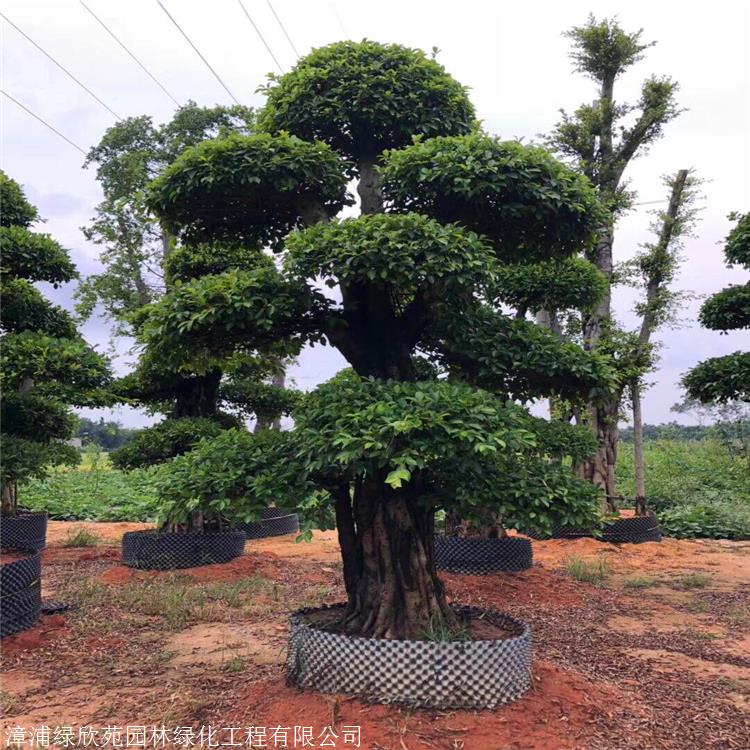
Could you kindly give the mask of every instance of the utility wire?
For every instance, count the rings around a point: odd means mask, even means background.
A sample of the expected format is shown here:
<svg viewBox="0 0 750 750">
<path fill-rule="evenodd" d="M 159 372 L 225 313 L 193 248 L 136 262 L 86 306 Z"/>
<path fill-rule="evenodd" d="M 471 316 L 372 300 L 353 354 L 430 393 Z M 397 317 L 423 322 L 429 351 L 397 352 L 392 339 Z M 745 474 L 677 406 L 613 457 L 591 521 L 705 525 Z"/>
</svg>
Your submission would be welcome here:
<svg viewBox="0 0 750 750">
<path fill-rule="evenodd" d="M 146 67 L 135 55 L 94 12 L 83 0 L 78 0 L 81 4 L 89 13 L 138 65 L 179 108 L 180 103 L 165 87 Z"/>
<path fill-rule="evenodd" d="M 200 58 L 234 101 L 239 105 L 239 101 L 228 87 L 191 40 L 160 0 L 156 0 L 158 4 Z"/>
<path fill-rule="evenodd" d="M 284 70 L 260 31 L 242 2 L 242 0 L 237 0 L 240 6 L 261 40 L 274 61 L 280 72 L 284 74 Z"/>
<path fill-rule="evenodd" d="M 79 146 L 39 116 L 37 115 L 27 107 L 12 96 L 3 90 L 0 90 L 1 93 L 34 118 L 40 122 L 80 152 L 85 156 L 87 155 L 85 150 Z"/>
<path fill-rule="evenodd" d="M 273 14 L 275 18 L 282 30 L 294 53 L 297 58 L 301 57 L 300 56 L 292 40 L 279 16 L 275 10 L 270 0 L 267 0 L 267 3 Z"/>
<path fill-rule="evenodd" d="M 90 95 L 102 106 L 110 112 L 118 121 L 122 118 L 115 112 L 68 70 L 33 40 L 5 15 L 0 11 L 0 16 L 8 23 L 19 33 L 24 37 L 68 76 Z"/>
</svg>

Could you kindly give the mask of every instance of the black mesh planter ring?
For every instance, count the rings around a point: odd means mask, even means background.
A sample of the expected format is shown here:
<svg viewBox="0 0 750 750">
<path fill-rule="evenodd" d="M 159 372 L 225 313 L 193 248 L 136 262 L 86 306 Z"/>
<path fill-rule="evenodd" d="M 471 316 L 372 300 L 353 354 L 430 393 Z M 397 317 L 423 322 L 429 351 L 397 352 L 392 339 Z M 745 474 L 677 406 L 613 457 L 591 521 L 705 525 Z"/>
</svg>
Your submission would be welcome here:
<svg viewBox="0 0 750 750">
<path fill-rule="evenodd" d="M 0 568 L 0 639 L 25 630 L 36 623 L 40 615 L 41 601 L 41 554 L 37 551 L 30 556 L 3 564 Z"/>
<path fill-rule="evenodd" d="M 22 512 L 16 515 L 0 515 L 0 547 L 9 549 L 34 550 L 41 550 L 46 547 L 47 513 L 30 513 Z"/>
<path fill-rule="evenodd" d="M 245 533 L 247 539 L 257 539 L 284 535 L 299 532 L 299 519 L 298 514 L 293 513 L 284 515 L 272 516 L 265 516 L 261 511 L 261 520 L 256 522 L 240 523 L 235 525 L 235 528 Z M 276 510 L 274 509 L 264 509 L 267 510 Z"/>
<path fill-rule="evenodd" d="M 204 533 L 198 532 L 185 532 L 163 533 L 146 530 L 124 533 L 122 540 L 122 550 L 123 564 L 130 567 L 155 570 L 179 569 L 228 562 L 244 553 L 245 534 L 237 530 Z"/>
<path fill-rule="evenodd" d="M 446 641 L 370 639 L 326 631 L 314 626 L 307 618 L 320 609 L 308 609 L 295 612 L 290 619 L 291 628 L 286 667 L 288 683 L 326 693 L 344 693 L 375 702 L 437 709 L 460 708 L 491 708 L 520 697 L 531 686 L 531 632 L 527 625 L 508 616 L 478 608 L 456 607 L 457 614 L 487 618 L 512 630 L 513 636 L 504 640 Z"/>
<path fill-rule="evenodd" d="M 552 528 L 552 538 L 557 539 L 573 539 L 590 537 L 594 534 L 592 529 L 581 528 L 562 526 Z"/>
<path fill-rule="evenodd" d="M 611 523 L 603 526 L 601 540 L 614 543 L 639 543 L 645 541 L 661 541 L 661 536 L 658 521 L 654 515 L 646 515 L 618 519 Z"/>
<path fill-rule="evenodd" d="M 517 572 L 528 570 L 532 564 L 532 548 L 530 540 L 517 537 L 505 537 L 494 539 L 478 537 L 464 537 L 435 535 L 435 562 L 438 570 L 465 574 L 484 575 L 496 572 Z"/>
</svg>

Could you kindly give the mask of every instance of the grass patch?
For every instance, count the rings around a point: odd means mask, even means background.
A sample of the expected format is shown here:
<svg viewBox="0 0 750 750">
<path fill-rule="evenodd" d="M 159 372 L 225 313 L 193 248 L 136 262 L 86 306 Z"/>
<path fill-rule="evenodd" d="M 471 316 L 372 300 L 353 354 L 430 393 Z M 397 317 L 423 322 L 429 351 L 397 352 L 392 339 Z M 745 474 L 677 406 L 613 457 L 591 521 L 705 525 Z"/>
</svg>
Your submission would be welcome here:
<svg viewBox="0 0 750 750">
<path fill-rule="evenodd" d="M 748 680 L 737 678 L 720 678 L 717 684 L 726 689 L 743 694 L 750 694 L 750 680 Z"/>
<path fill-rule="evenodd" d="M 444 620 L 432 617 L 428 625 L 421 634 L 422 640 L 433 642 L 444 642 L 467 641 L 471 640 L 471 636 L 468 624 L 464 625 L 449 626 Z"/>
<path fill-rule="evenodd" d="M 4 715 L 10 714 L 12 712 L 18 707 L 18 701 L 16 697 L 5 691 L 0 690 L 0 712 Z"/>
<path fill-rule="evenodd" d="M 659 584 L 659 580 L 655 578 L 647 576 L 634 576 L 624 581 L 623 584 L 624 588 L 631 589 L 643 589 L 655 586 Z"/>
<path fill-rule="evenodd" d="M 95 547 L 100 543 L 101 537 L 95 533 L 83 528 L 78 528 L 69 532 L 62 544 L 63 547 L 74 548 Z"/>
<path fill-rule="evenodd" d="M 82 616 L 86 617 L 86 609 L 106 606 L 115 607 L 125 613 L 160 618 L 167 630 L 179 630 L 192 621 L 224 621 L 228 611 L 242 608 L 257 594 L 271 589 L 272 583 L 260 576 L 253 576 L 229 583 L 217 582 L 202 584 L 185 575 L 174 574 L 168 576 L 142 579 L 120 586 L 109 585 L 90 578 L 73 584 L 66 588 L 65 595 L 79 605 Z"/>
<path fill-rule="evenodd" d="M 585 560 L 576 556 L 569 556 L 565 561 L 565 571 L 567 575 L 576 580 L 597 585 L 602 583 L 609 574 L 609 567 L 607 562 L 603 557 L 599 557 L 592 561 Z"/>
<path fill-rule="evenodd" d="M 239 656 L 235 656 L 223 663 L 221 667 L 221 671 L 230 674 L 243 672 L 248 668 L 248 660 Z"/>
<path fill-rule="evenodd" d="M 739 604 L 741 605 L 730 606 L 726 611 L 726 620 L 733 626 L 738 627 L 742 627 L 750 625 L 750 606 Z"/>
<path fill-rule="evenodd" d="M 711 574 L 696 572 L 684 575 L 678 578 L 677 582 L 682 588 L 689 589 L 705 589 L 713 580 Z"/>
<path fill-rule="evenodd" d="M 720 637 L 714 633 L 693 628 L 688 628 L 680 632 L 682 635 L 694 641 L 710 641 L 718 639 Z"/>
</svg>

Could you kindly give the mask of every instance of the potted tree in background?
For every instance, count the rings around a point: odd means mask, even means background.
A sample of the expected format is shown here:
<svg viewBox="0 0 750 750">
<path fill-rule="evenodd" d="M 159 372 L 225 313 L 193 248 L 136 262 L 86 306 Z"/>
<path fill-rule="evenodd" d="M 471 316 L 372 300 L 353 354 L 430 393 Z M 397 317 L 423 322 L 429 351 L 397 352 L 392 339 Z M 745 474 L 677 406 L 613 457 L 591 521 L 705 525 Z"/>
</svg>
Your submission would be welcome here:
<svg viewBox="0 0 750 750">
<path fill-rule="evenodd" d="M 587 180 L 539 149 L 504 143 L 479 133 L 465 89 L 419 50 L 367 42 L 342 42 L 315 51 L 268 87 L 268 101 L 258 120 L 266 134 L 221 139 L 186 150 L 151 186 L 150 204 L 167 228 L 184 242 L 241 241 L 269 244 L 283 255 L 281 269 L 236 270 L 184 284 L 155 304 L 139 334 L 158 360 L 193 369 L 213 357 L 240 351 L 261 352 L 283 340 L 332 344 L 348 360 L 351 370 L 316 388 L 293 413 L 296 427 L 288 437 L 295 482 L 255 461 L 249 468 L 259 498 L 302 490 L 334 512 L 348 601 L 339 607 L 295 614 L 288 662 L 290 679 L 301 685 L 415 705 L 486 707 L 519 696 L 530 684 L 529 628 L 502 615 L 450 607 L 435 569 L 434 516 L 440 508 L 458 508 L 462 515 L 491 508 L 514 524 L 546 529 L 553 523 L 591 523 L 597 508 L 596 489 L 550 458 L 578 440 L 575 428 L 534 419 L 499 384 L 534 383 L 552 363 L 559 381 L 578 380 L 593 392 L 607 385 L 607 364 L 526 321 L 513 320 L 494 304 L 500 265 L 574 256 L 592 242 L 598 202 Z M 356 179 L 362 215 L 338 221 L 348 179 Z M 416 188 L 400 193 L 384 175 L 395 164 Z M 419 139 L 438 142 L 431 161 L 423 161 Z M 492 624 L 490 637 L 471 636 L 479 617 Z M 413 208 L 423 191 L 430 189 L 435 200 Z M 198 450 L 211 452 L 210 439 Z"/>
<path fill-rule="evenodd" d="M 298 396 L 296 391 L 266 382 L 283 368 L 283 363 L 291 349 L 281 344 L 268 349 L 266 357 L 250 351 L 236 351 L 227 356 L 206 357 L 195 367 L 174 366 L 147 346 L 143 350 L 136 369 L 115 384 L 122 399 L 165 414 L 164 421 L 139 431 L 131 442 L 111 454 L 113 463 L 124 470 L 161 464 L 190 451 L 203 439 L 220 435 L 225 430 L 242 428 L 246 419 L 253 417 L 259 423 L 268 425 L 290 411 Z M 257 537 L 270 533 L 289 533 L 299 529 L 297 515 L 277 509 L 263 509 L 263 514 L 244 511 L 241 518 L 233 516 L 229 507 L 196 502 L 183 514 L 166 511 L 160 512 L 158 532 L 127 532 L 123 538 L 123 558 L 126 565 L 149 568 L 178 568 L 227 561 L 242 553 L 246 535 Z M 240 243 L 233 245 L 199 244 L 174 248 L 164 263 L 167 280 L 165 296 L 180 295 L 183 285 L 192 286 L 241 268 L 274 273 L 273 261 L 259 250 Z M 136 331 L 147 325 L 154 304 L 140 307 L 132 317 Z"/>
<path fill-rule="evenodd" d="M 3 391 L 1 421 L 2 461 L 1 471 L 2 505 L 0 513 L 0 544 L 1 548 L 37 552 L 30 557 L 17 556 L 3 563 L 0 573 L 0 593 L 2 597 L 0 635 L 4 636 L 29 627 L 39 615 L 41 569 L 39 551 L 46 546 L 47 513 L 25 513 L 19 505 L 19 485 L 32 478 L 45 476 L 54 466 L 79 463 L 80 453 L 66 441 L 72 436 L 76 421 L 69 407 L 103 405 L 108 400 L 104 389 L 110 380 L 107 361 L 87 345 L 77 330 L 74 320 L 63 309 L 47 301 L 34 284 L 43 280 L 56 286 L 77 277 L 67 252 L 48 235 L 32 232 L 29 228 L 38 218 L 37 210 L 27 201 L 19 184 L 0 171 L 0 290 L 2 294 L 0 313 L 1 344 L 0 377 Z"/>
</svg>

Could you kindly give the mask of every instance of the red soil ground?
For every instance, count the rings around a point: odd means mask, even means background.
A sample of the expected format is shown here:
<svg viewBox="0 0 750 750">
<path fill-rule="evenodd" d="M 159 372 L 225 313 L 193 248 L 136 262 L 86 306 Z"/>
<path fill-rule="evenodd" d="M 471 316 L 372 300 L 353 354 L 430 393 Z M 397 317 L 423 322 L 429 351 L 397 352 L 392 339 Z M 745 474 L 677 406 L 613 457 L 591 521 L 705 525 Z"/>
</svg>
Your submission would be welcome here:
<svg viewBox="0 0 750 750">
<path fill-rule="evenodd" d="M 619 547 L 589 539 L 534 542 L 535 567 L 525 573 L 487 576 L 444 575 L 451 600 L 503 610 L 532 624 L 535 642 L 534 686 L 522 699 L 491 711 L 417 711 L 300 691 L 284 684 L 282 670 L 288 612 L 301 606 L 341 601 L 343 589 L 335 532 L 318 533 L 309 545 L 287 537 L 247 542 L 246 554 L 230 563 L 171 572 L 134 571 L 121 565 L 117 544 L 123 532 L 145 526 L 140 524 L 84 524 L 101 539 L 97 548 L 61 548 L 70 531 L 84 525 L 50 522 L 49 547 L 43 554 L 44 595 L 79 603 L 70 613 L 45 617 L 32 630 L 2 640 L 1 698 L 5 727 L 153 724 L 171 726 L 313 726 L 316 736 L 327 727 L 360 726 L 363 747 L 373 750 L 698 750 L 750 749 L 750 543 L 676 541 Z M 591 561 L 605 560 L 609 573 L 601 587 L 575 581 L 565 573 L 565 560 L 572 556 Z M 229 603 L 214 599 L 215 585 L 260 580 L 260 588 L 249 585 Z M 148 583 L 182 586 L 163 602 L 148 600 Z M 696 588 L 685 575 L 703 573 Z M 194 591 L 189 603 L 179 600 Z"/>
</svg>

